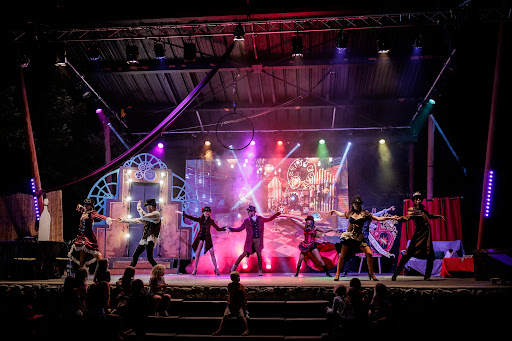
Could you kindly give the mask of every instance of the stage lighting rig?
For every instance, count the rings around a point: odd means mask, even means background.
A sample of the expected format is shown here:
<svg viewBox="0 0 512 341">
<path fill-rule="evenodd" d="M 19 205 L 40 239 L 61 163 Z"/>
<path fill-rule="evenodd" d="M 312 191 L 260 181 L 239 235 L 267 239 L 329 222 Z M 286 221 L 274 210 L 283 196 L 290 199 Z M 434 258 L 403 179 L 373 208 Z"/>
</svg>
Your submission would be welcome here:
<svg viewBox="0 0 512 341">
<path fill-rule="evenodd" d="M 127 63 L 130 64 L 137 64 L 140 62 L 138 61 L 139 55 L 137 46 L 132 45 L 128 45 L 126 48 L 127 59 Z"/>
<path fill-rule="evenodd" d="M 344 50 L 347 48 L 348 44 L 348 34 L 342 30 L 338 32 L 336 38 L 336 49 L 339 51 Z"/>
<path fill-rule="evenodd" d="M 244 41 L 245 39 L 245 33 L 242 25 L 240 24 L 242 23 L 238 23 L 235 27 L 234 32 L 234 36 L 233 40 L 236 41 Z"/>
<path fill-rule="evenodd" d="M 97 44 L 95 43 L 88 47 L 87 52 L 88 58 L 92 61 L 98 60 L 100 57 L 100 52 Z"/>
<path fill-rule="evenodd" d="M 298 35 L 297 35 L 292 38 L 292 57 L 303 57 L 303 47 L 302 38 Z"/>
<path fill-rule="evenodd" d="M 158 59 L 164 59 L 165 57 L 165 47 L 163 43 L 159 42 L 158 42 L 154 44 L 154 49 L 155 57 Z"/>
</svg>

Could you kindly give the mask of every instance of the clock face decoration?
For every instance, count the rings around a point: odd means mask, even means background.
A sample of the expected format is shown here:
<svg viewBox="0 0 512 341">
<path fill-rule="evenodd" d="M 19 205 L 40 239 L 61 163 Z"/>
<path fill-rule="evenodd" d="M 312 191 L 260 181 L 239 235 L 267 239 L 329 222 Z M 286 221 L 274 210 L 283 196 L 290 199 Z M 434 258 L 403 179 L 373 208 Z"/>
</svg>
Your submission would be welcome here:
<svg viewBox="0 0 512 341">
<path fill-rule="evenodd" d="M 307 189 L 312 183 L 312 181 L 316 172 L 316 163 L 311 162 L 307 159 L 299 159 L 294 160 L 290 165 L 287 172 L 287 181 L 291 189 Z"/>
</svg>

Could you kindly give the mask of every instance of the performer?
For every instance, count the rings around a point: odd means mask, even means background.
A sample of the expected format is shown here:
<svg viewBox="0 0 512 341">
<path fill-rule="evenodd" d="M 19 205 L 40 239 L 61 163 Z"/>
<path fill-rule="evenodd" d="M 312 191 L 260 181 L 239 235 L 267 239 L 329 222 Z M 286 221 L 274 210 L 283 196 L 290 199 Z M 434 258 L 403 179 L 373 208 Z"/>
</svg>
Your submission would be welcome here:
<svg viewBox="0 0 512 341">
<path fill-rule="evenodd" d="M 314 225 L 314 216 L 307 216 L 305 219 L 305 226 L 302 225 L 296 222 L 292 219 L 288 218 L 289 220 L 301 228 L 304 232 L 304 239 L 298 246 L 300 253 L 299 259 L 297 265 L 296 274 L 293 276 L 297 278 L 303 261 L 307 253 L 311 253 L 317 262 L 321 264 L 322 268 L 325 272 L 326 276 L 331 277 L 331 275 L 328 270 L 320 254 L 316 241 L 317 232 L 329 232 L 325 230 L 321 230 Z"/>
<path fill-rule="evenodd" d="M 88 198 L 84 200 L 83 205 L 78 204 L 76 210 L 81 213 L 79 230 L 77 235 L 73 242 L 70 250 L 67 256 L 74 262 L 79 264 L 79 269 L 88 266 L 97 260 L 102 259 L 102 256 L 99 250 L 96 236 L 92 229 L 94 222 L 105 221 L 109 226 L 112 222 L 112 218 L 98 214 L 94 209 L 95 202 L 94 199 Z"/>
<path fill-rule="evenodd" d="M 396 281 L 398 274 L 404 269 L 405 265 L 411 257 L 422 259 L 426 259 L 427 263 L 424 276 L 424 280 L 429 280 L 432 272 L 435 257 L 432 240 L 431 231 L 431 227 L 429 223 L 429 219 L 436 219 L 440 218 L 445 220 L 444 216 L 429 213 L 421 202 L 424 198 L 421 192 L 415 192 L 412 197 L 412 199 L 414 206 L 408 209 L 407 215 L 399 218 L 399 222 L 405 222 L 412 219 L 415 225 L 415 229 L 409 245 L 401 259 L 391 279 L 392 281 Z"/>
<path fill-rule="evenodd" d="M 140 199 L 137 204 L 137 210 L 140 216 L 139 218 L 128 219 L 118 218 L 118 221 L 122 223 L 135 224 L 143 224 L 143 235 L 132 257 L 132 260 L 129 266 L 135 267 L 138 261 L 139 256 L 146 250 L 147 259 L 154 268 L 157 264 L 153 257 L 153 251 L 159 236 L 161 225 L 161 213 L 157 210 L 156 199 L 147 199 L 144 205 L 148 210 L 147 214 L 142 208 Z"/>
<path fill-rule="evenodd" d="M 220 275 L 218 268 L 214 251 L 212 239 L 210 229 L 212 226 L 218 231 L 225 231 L 225 227 L 221 228 L 217 226 L 217 225 L 211 217 L 211 208 L 208 206 L 201 208 L 202 215 L 199 217 L 194 217 L 182 212 L 177 212 L 182 214 L 186 218 L 199 223 L 200 230 L 193 242 L 192 247 L 196 252 L 196 256 L 195 260 L 194 269 L 191 275 L 196 275 L 199 258 L 204 244 L 205 247 L 205 254 L 208 250 L 214 267 L 216 275 Z"/>
<path fill-rule="evenodd" d="M 264 245 L 264 223 L 269 222 L 278 217 L 282 213 L 278 212 L 268 218 L 256 215 L 256 208 L 252 206 L 247 207 L 248 217 L 245 219 L 240 227 L 236 228 L 227 228 L 233 232 L 240 232 L 246 229 L 246 238 L 244 246 L 244 252 L 240 255 L 231 269 L 231 272 L 236 271 L 237 267 L 244 257 L 248 257 L 255 252 L 256 252 L 258 260 L 258 272 L 259 276 L 262 276 L 262 257 L 261 253 Z"/>
<path fill-rule="evenodd" d="M 380 221 L 389 220 L 394 220 L 398 219 L 398 216 L 385 216 L 377 217 L 373 215 L 368 211 L 362 209 L 362 202 L 361 197 L 358 195 L 353 198 L 351 205 L 351 209 L 347 212 L 343 213 L 335 210 L 330 211 L 331 215 L 335 214 L 341 217 L 349 219 L 349 225 L 346 232 L 342 233 L 340 240 L 336 244 L 339 256 L 336 275 L 334 280 L 338 282 L 341 269 L 343 268 L 344 262 L 350 252 L 359 249 L 365 253 L 367 260 L 369 275 L 370 280 L 378 281 L 374 274 L 373 267 L 373 261 L 372 252 L 363 233 L 363 228 L 366 222 L 372 220 Z"/>
</svg>

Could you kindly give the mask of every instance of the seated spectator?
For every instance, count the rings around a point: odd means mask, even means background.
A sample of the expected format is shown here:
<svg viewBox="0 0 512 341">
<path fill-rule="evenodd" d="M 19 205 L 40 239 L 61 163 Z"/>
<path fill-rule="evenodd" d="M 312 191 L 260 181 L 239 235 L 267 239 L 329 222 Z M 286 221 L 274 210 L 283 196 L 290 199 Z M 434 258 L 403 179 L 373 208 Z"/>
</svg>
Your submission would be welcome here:
<svg viewBox="0 0 512 341">
<path fill-rule="evenodd" d="M 248 315 L 247 310 L 247 295 L 245 287 L 240 283 L 240 275 L 236 270 L 230 273 L 231 282 L 228 285 L 228 293 L 227 306 L 226 308 L 218 330 L 211 335 L 218 335 L 222 333 L 226 322 L 227 318 L 231 316 L 236 316 L 242 323 L 244 330 L 242 333 L 243 337 L 249 334 L 248 325 L 246 317 Z"/>
<path fill-rule="evenodd" d="M 165 293 L 165 289 L 167 286 L 164 279 L 165 269 L 163 265 L 158 264 L 153 267 L 151 274 L 151 277 L 149 283 L 149 295 L 151 296 L 153 303 L 153 312 L 154 316 L 159 316 L 161 312 L 165 316 L 169 316 L 167 311 L 171 301 L 171 295 Z"/>
<path fill-rule="evenodd" d="M 369 320 L 372 326 L 378 329 L 389 325 L 391 317 L 391 304 L 389 298 L 389 293 L 388 289 L 385 285 L 381 283 L 377 283 L 374 289 L 374 295 L 369 307 Z"/>
<path fill-rule="evenodd" d="M 134 331 L 137 337 L 141 338 L 145 336 L 146 332 L 146 326 L 148 315 L 149 304 L 146 290 L 143 282 L 139 279 L 133 279 L 131 286 L 131 293 L 128 298 L 126 314 L 128 322 L 128 326 Z"/>
<path fill-rule="evenodd" d="M 102 281 L 109 283 L 110 283 L 111 277 L 110 272 L 108 268 L 108 259 L 103 258 L 97 261 L 97 266 L 94 274 L 93 281 L 95 283 Z"/>
<path fill-rule="evenodd" d="M 343 285 L 337 285 L 334 289 L 335 296 L 331 308 L 327 307 L 326 316 L 328 328 L 327 338 L 338 339 L 343 335 L 348 335 L 351 330 L 353 329 L 354 313 L 353 309 L 347 296 L 347 288 Z"/>
<path fill-rule="evenodd" d="M 117 296 L 117 303 L 114 312 L 125 318 L 126 313 L 127 305 L 131 292 L 132 283 L 135 273 L 135 268 L 129 265 L 124 271 L 123 276 L 116 282 Z"/>
</svg>

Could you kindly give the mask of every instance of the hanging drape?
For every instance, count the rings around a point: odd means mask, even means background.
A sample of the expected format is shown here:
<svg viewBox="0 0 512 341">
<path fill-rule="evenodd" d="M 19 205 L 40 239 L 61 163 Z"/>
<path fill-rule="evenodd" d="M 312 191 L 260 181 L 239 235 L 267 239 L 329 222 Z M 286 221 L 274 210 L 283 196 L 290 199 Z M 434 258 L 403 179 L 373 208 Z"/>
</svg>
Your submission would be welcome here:
<svg viewBox="0 0 512 341">
<path fill-rule="evenodd" d="M 446 220 L 438 219 L 433 219 L 429 221 L 431 226 L 432 238 L 433 241 L 449 241 L 462 240 L 461 197 L 444 197 L 442 198 L 435 198 L 427 200 L 423 200 L 423 205 L 425 205 L 425 209 L 430 213 L 444 216 Z M 400 242 L 400 251 L 405 250 L 406 249 L 407 241 L 412 238 L 415 228 L 414 224 L 411 219 L 410 221 L 402 223 Z M 403 207 L 403 215 L 405 216 L 409 207 L 413 207 L 414 205 L 411 199 L 405 199 Z M 398 262 L 401 257 L 401 253 L 399 253 Z"/>
<path fill-rule="evenodd" d="M 87 175 L 77 180 L 71 182 L 51 189 L 44 190 L 41 192 L 46 192 L 58 190 L 89 180 L 97 178 L 121 166 L 126 161 L 137 154 L 160 136 L 195 99 L 216 73 L 233 49 L 234 45 L 233 42 L 228 48 L 222 58 L 197 86 L 193 90 L 164 120 L 147 135 L 130 149 L 107 164 Z"/>
</svg>

